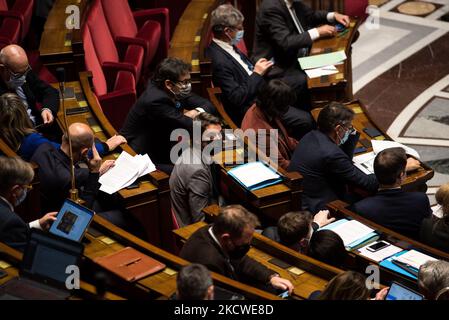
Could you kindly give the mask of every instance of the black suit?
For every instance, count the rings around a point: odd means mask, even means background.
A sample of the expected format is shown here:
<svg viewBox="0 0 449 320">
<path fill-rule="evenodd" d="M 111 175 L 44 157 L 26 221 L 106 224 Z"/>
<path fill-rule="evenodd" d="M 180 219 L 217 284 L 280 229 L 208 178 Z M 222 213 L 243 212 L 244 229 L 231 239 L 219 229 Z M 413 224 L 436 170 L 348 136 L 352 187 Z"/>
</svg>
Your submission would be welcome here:
<svg viewBox="0 0 449 320">
<path fill-rule="evenodd" d="M 351 184 L 360 187 L 370 192 L 375 192 L 378 187 L 377 178 L 373 175 L 367 175 L 355 167 L 352 162 L 352 158 L 355 146 L 359 138 L 359 134 L 350 136 L 347 142 L 341 147 L 337 146 L 327 135 L 318 130 L 315 130 L 305 135 L 294 152 L 290 164 L 289 171 L 299 171 L 303 176 L 303 187 L 302 202 L 303 208 L 315 213 L 326 208 L 326 204 L 334 200 L 340 199 L 345 200 L 347 184 Z"/>
<path fill-rule="evenodd" d="M 428 245 L 438 249 L 449 253 L 449 224 L 445 223 L 443 219 L 439 219 L 433 216 L 431 218 L 427 218 L 422 221 L 420 232 L 420 240 L 424 243 Z"/>
<path fill-rule="evenodd" d="M 214 85 L 220 87 L 222 91 L 221 99 L 225 110 L 237 126 L 240 126 L 246 112 L 255 101 L 259 89 L 264 83 L 263 77 L 254 72 L 250 76 L 246 71 L 239 63 L 238 61 L 212 40 L 210 45 L 206 50 L 206 55 L 212 59 L 212 73 Z M 282 121 L 289 132 L 292 136 L 299 140 L 303 135 L 313 129 L 314 125 L 314 121 L 310 113 L 291 107 L 290 107 L 285 115 L 281 117 Z"/>
<path fill-rule="evenodd" d="M 70 158 L 62 151 L 49 144 L 42 144 L 35 152 L 30 161 L 39 165 L 38 171 L 40 184 L 42 212 L 59 211 L 63 203 L 69 196 L 69 191 L 71 187 Z M 84 206 L 92 207 L 94 201 L 99 189 L 99 173 L 92 173 L 86 168 L 81 168 L 75 164 L 75 174 L 76 186 L 79 191 L 80 198 L 87 202 Z"/>
<path fill-rule="evenodd" d="M 246 255 L 241 260 L 230 260 L 211 236 L 208 231 L 211 226 L 205 226 L 194 233 L 184 245 L 180 253 L 180 257 L 191 262 L 203 264 L 210 270 L 218 273 L 238 281 L 247 282 L 251 282 L 251 280 L 256 280 L 257 282 L 265 284 L 269 282 L 270 276 L 276 273 L 263 265 L 256 261 Z"/>
<path fill-rule="evenodd" d="M 43 107 L 50 109 L 54 117 L 56 118 L 60 103 L 59 94 L 58 90 L 57 90 L 45 82 L 40 79 L 32 70 L 27 74 L 25 83 L 22 87 L 25 94 L 27 98 L 27 102 L 30 109 L 31 109 L 32 113 L 36 120 L 36 125 L 42 124 L 42 118 L 39 110 L 37 110 L 37 103 L 41 103 Z M 8 88 L 6 84 L 2 81 L 0 81 L 0 95 L 10 92 L 15 93 L 17 92 Z"/>
<path fill-rule="evenodd" d="M 293 2 L 293 6 L 304 32 L 299 33 L 287 7 L 284 0 L 264 0 L 259 9 L 256 19 L 256 26 L 253 53 L 253 61 L 263 58 L 269 59 L 274 58 L 275 62 L 275 66 L 270 73 L 274 77 L 281 77 L 296 89 L 297 93 L 305 105 L 307 97 L 303 97 L 308 95 L 307 84 L 307 78 L 304 72 L 300 68 L 297 58 L 303 56 L 302 48 L 309 49 L 313 42 L 307 30 L 317 27 L 318 25 L 327 23 L 327 11 L 315 11 L 300 1 Z"/>
<path fill-rule="evenodd" d="M 147 153 L 155 164 L 170 164 L 170 150 L 174 143 L 170 143 L 170 135 L 173 130 L 178 129 L 185 129 L 191 132 L 193 125 L 193 120 L 183 114 L 183 109 L 190 110 L 201 106 L 206 112 L 215 113 L 215 107 L 207 100 L 194 94 L 180 101 L 176 102 L 163 90 L 157 87 L 154 83 L 150 82 L 146 90 L 139 98 L 128 114 L 125 122 L 121 130 L 121 134 L 126 138 L 130 146 L 138 153 L 144 154 Z"/>
<path fill-rule="evenodd" d="M 16 213 L 12 211 L 7 203 L 2 199 L 0 199 L 0 242 L 4 243 L 9 246 L 16 249 L 23 251 L 25 248 L 29 231 L 29 227 Z"/>
<path fill-rule="evenodd" d="M 425 193 L 415 192 L 405 192 L 400 189 L 392 189 L 388 190 L 381 190 L 375 195 L 354 203 L 351 209 L 362 216 L 376 223 L 412 238 L 418 239 L 420 227 L 423 219 L 429 217 L 432 213 L 428 198 Z"/>
</svg>

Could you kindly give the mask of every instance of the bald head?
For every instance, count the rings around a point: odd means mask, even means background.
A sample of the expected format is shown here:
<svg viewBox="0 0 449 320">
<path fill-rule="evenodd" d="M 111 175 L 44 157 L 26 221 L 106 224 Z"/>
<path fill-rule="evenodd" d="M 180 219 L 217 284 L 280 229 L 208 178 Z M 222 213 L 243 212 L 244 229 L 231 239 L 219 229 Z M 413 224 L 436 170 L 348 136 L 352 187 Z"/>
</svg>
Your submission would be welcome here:
<svg viewBox="0 0 449 320">
<path fill-rule="evenodd" d="M 4 65 L 11 71 L 14 73 L 24 73 L 27 69 L 29 65 L 28 59 L 26 53 L 23 48 L 17 45 L 9 45 L 5 47 L 0 51 L 0 63 Z"/>
<path fill-rule="evenodd" d="M 75 155 L 83 152 L 84 149 L 88 149 L 92 147 L 94 140 L 94 134 L 91 128 L 87 125 L 83 123 L 74 123 L 69 126 L 69 131 L 72 143 L 72 148 L 74 156 Z M 68 147 L 68 138 L 64 133 L 63 139 L 63 143 L 64 147 Z"/>
</svg>

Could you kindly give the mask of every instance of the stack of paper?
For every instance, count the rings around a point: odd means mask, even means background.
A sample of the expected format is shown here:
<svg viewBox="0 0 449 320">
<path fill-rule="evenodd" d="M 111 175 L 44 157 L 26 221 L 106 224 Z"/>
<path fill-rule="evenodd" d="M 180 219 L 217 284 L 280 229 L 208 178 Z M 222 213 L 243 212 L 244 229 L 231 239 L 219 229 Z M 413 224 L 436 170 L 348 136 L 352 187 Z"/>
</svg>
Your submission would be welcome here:
<svg viewBox="0 0 449 320">
<path fill-rule="evenodd" d="M 358 250 L 359 254 L 371 260 L 378 262 L 380 262 L 387 258 L 388 258 L 402 251 L 403 251 L 403 249 L 399 247 L 390 244 L 390 245 L 384 248 L 374 252 L 367 250 L 368 247 L 374 244 L 375 243 L 371 243 L 366 246 Z"/>
<path fill-rule="evenodd" d="M 331 230 L 339 235 L 342 239 L 347 250 L 351 250 L 359 247 L 364 244 L 368 241 L 371 241 L 379 237 L 375 230 L 355 220 L 340 219 L 320 229 L 327 230 Z"/>
<path fill-rule="evenodd" d="M 402 263 L 418 270 L 419 270 L 420 266 L 428 261 L 436 261 L 437 259 L 422 253 L 415 250 L 411 250 L 400 256 L 394 258 L 394 260 L 396 260 Z"/>
<path fill-rule="evenodd" d="M 383 141 L 377 140 L 371 140 L 372 145 L 374 153 L 377 154 L 382 151 L 389 148 L 394 148 L 398 147 L 404 149 L 406 153 L 420 160 L 420 156 L 416 150 L 410 147 L 404 145 L 400 143 L 394 141 L 390 141 L 384 140 Z"/>
<path fill-rule="evenodd" d="M 100 190 L 109 194 L 113 194 L 119 190 L 128 186 L 135 182 L 137 178 L 147 174 L 156 170 L 156 168 L 147 154 L 143 155 L 136 155 L 133 157 L 126 152 L 124 150 L 116 160 L 114 167 L 109 170 L 100 177 L 99 181 L 101 185 Z"/>
<path fill-rule="evenodd" d="M 322 76 L 327 75 L 338 73 L 338 71 L 335 65 L 340 64 L 347 58 L 344 50 L 335 52 L 323 54 L 309 56 L 307 57 L 299 58 L 298 61 L 301 67 L 307 74 L 310 78 L 314 78 Z"/>
<path fill-rule="evenodd" d="M 252 162 L 250 163 L 244 164 L 236 167 L 228 171 L 228 174 L 241 184 L 248 190 L 255 190 L 271 185 L 278 183 L 282 181 L 282 177 L 271 169 L 265 165 L 261 162 Z"/>
<path fill-rule="evenodd" d="M 373 152 L 369 152 L 353 157 L 353 162 L 356 167 L 366 174 L 373 174 L 374 172 L 374 160 L 376 156 L 377 155 Z"/>
</svg>

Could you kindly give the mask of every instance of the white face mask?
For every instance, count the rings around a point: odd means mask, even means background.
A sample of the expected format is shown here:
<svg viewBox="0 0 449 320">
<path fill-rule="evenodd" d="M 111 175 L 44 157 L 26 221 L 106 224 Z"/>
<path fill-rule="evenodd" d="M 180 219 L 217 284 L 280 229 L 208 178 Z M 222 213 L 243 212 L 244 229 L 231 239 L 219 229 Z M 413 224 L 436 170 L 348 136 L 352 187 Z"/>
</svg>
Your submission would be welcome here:
<svg viewBox="0 0 449 320">
<path fill-rule="evenodd" d="M 7 83 L 8 87 L 15 90 L 16 89 L 24 85 L 26 81 L 26 75 L 24 75 L 18 78 L 10 78 Z"/>
<path fill-rule="evenodd" d="M 20 205 L 25 200 L 27 196 L 27 191 L 29 190 L 25 189 L 24 188 L 22 193 L 16 201 L 15 205 L 16 207 Z"/>
</svg>

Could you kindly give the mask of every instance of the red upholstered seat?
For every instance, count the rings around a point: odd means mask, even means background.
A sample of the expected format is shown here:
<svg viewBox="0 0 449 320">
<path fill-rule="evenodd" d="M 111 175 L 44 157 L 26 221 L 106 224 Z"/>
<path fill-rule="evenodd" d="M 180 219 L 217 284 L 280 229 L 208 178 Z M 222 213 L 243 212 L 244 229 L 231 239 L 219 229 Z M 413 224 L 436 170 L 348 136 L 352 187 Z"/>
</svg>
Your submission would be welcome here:
<svg viewBox="0 0 449 320">
<path fill-rule="evenodd" d="M 366 19 L 367 15 L 366 10 L 367 6 L 369 5 L 368 0 L 345 0 L 345 14 L 349 15 L 350 16 L 357 16 L 363 20 Z"/>
<path fill-rule="evenodd" d="M 145 55 L 144 57 L 145 52 L 143 47 L 139 45 L 126 45 L 121 52 L 118 51 L 108 25 L 105 17 L 101 0 L 94 0 L 91 7 L 87 20 L 87 24 L 89 27 L 97 56 L 108 82 L 115 82 L 115 78 L 109 78 L 114 74 L 116 77 L 118 71 L 122 70 L 131 72 L 134 76 L 137 82 L 139 81 L 143 66 Z M 117 21 L 121 24 L 124 19 L 121 19 Z"/>
<path fill-rule="evenodd" d="M 0 42 L 2 47 L 9 44 L 19 44 L 25 37 L 29 30 L 33 12 L 34 0 L 0 0 Z"/>
<path fill-rule="evenodd" d="M 83 31 L 83 44 L 84 48 L 86 69 L 92 72 L 93 78 L 93 87 L 105 115 L 111 123 L 117 130 L 121 128 L 124 120 L 127 114 L 136 100 L 136 85 L 134 76 L 131 72 L 118 69 L 113 69 L 117 72 L 107 79 L 104 73 L 95 49 L 89 26 L 85 24 Z"/>
<path fill-rule="evenodd" d="M 127 0 L 115 0 L 113 4 L 108 0 L 102 0 L 104 12 L 111 32 L 118 46 L 128 42 L 133 43 L 138 43 L 145 48 L 145 68 L 151 63 L 156 64 L 166 57 L 168 52 L 169 40 L 170 33 L 169 26 L 169 13 L 167 8 L 150 9 L 132 12 Z"/>
<path fill-rule="evenodd" d="M 9 11 L 12 12 L 22 15 L 23 19 L 23 21 L 21 38 L 22 42 L 27 35 L 29 31 L 32 17 L 33 16 L 34 0 L 13 0 L 8 2 L 13 4 L 9 6 Z"/>
</svg>

